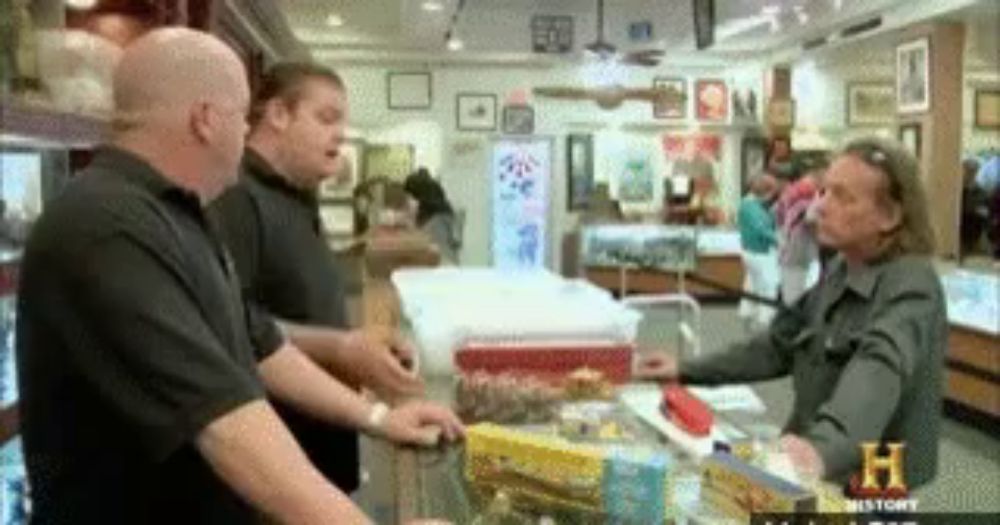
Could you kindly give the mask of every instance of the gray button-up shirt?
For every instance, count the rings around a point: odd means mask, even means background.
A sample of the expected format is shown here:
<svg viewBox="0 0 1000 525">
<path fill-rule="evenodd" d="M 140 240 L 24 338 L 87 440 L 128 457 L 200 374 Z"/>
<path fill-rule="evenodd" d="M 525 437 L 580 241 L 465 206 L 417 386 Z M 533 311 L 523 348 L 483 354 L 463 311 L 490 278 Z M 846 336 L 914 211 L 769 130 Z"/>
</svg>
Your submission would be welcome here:
<svg viewBox="0 0 1000 525">
<path fill-rule="evenodd" d="M 693 384 L 715 384 L 764 380 L 792 374 L 794 390 L 794 409 L 784 431 L 804 437 L 814 445 L 824 461 L 827 478 L 845 484 L 861 467 L 860 441 L 904 442 L 904 475 L 910 488 L 927 483 L 936 475 L 941 414 L 942 379 L 948 331 L 945 302 L 939 279 L 927 257 L 903 256 L 861 268 L 849 268 L 840 257 L 831 266 L 828 275 L 790 310 L 779 313 L 766 333 L 697 360 L 682 360 L 680 366 L 681 380 Z"/>
</svg>

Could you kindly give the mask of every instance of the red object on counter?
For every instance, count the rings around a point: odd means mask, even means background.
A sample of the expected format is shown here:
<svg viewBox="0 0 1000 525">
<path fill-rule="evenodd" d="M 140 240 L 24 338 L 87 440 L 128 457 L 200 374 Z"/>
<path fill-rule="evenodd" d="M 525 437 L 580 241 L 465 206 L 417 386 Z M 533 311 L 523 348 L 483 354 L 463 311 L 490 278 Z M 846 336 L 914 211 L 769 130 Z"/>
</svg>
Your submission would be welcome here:
<svg viewBox="0 0 1000 525">
<path fill-rule="evenodd" d="M 614 343 L 567 343 L 559 342 L 550 344 L 533 342 L 507 345 L 502 344 L 470 343 L 459 349 L 454 356 L 456 367 L 463 372 L 511 373 L 547 377 L 560 377 L 584 367 L 602 372 L 607 379 L 617 384 L 626 383 L 631 379 L 633 346 L 628 344 Z"/>
<path fill-rule="evenodd" d="M 707 405 L 688 391 L 685 387 L 675 384 L 669 384 L 663 387 L 663 401 L 661 407 L 667 417 L 676 425 L 690 434 L 697 436 L 706 436 L 710 433 L 714 420 L 713 413 Z"/>
</svg>

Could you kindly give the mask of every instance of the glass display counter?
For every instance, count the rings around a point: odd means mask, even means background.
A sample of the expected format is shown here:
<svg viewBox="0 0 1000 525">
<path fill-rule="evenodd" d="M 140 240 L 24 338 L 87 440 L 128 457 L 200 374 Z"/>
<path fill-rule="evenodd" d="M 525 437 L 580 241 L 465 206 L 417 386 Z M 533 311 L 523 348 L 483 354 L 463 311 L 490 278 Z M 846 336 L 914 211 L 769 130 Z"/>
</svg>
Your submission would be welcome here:
<svg viewBox="0 0 1000 525">
<path fill-rule="evenodd" d="M 692 226 L 634 224 L 584 226 L 581 230 L 580 259 L 586 278 L 599 286 L 619 294 L 642 293 L 672 293 L 683 291 L 701 299 L 717 299 L 726 297 L 726 291 L 683 279 L 685 274 L 695 274 L 729 289 L 740 290 L 744 281 L 738 231 L 723 228 Z"/>
<path fill-rule="evenodd" d="M 488 521 L 479 521 L 500 498 L 510 497 L 515 513 L 520 516 L 520 521 L 511 520 L 503 523 L 608 524 L 608 514 L 590 510 L 528 504 L 504 490 L 495 491 L 470 481 L 466 472 L 466 444 L 460 444 L 434 449 L 420 449 L 393 446 L 366 440 L 367 457 L 364 464 L 371 465 L 375 457 L 380 464 L 370 471 L 369 484 L 379 488 L 379 501 L 373 504 L 374 514 L 379 523 L 403 523 L 416 518 L 444 519 L 456 524 L 495 523 Z M 665 453 L 669 456 L 664 500 L 666 515 L 665 523 L 741 523 L 739 519 L 728 517 L 717 507 L 706 503 L 701 499 L 702 470 L 699 461 L 683 447 L 667 439 L 623 406 L 619 404 L 614 417 L 625 424 L 632 436 L 628 446 Z M 779 427 L 766 415 L 720 411 L 716 419 L 726 426 L 728 432 L 739 432 L 752 437 L 759 449 L 774 449 Z M 429 379 L 429 397 L 448 404 L 453 398 L 454 378 L 439 378 Z M 820 508 L 836 511 L 836 489 L 825 484 L 811 487 L 821 494 Z M 558 431 L 552 426 L 537 425 L 530 427 L 521 427 L 540 434 L 553 435 Z M 606 485 L 602 490 L 613 490 Z"/>
</svg>

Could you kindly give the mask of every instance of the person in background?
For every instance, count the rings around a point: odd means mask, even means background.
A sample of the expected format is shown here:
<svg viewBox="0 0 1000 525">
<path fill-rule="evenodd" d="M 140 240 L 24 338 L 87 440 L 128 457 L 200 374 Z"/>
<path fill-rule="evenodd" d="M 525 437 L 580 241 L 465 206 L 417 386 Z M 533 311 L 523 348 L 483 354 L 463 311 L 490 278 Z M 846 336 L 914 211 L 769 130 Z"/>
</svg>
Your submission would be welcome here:
<svg viewBox="0 0 1000 525">
<path fill-rule="evenodd" d="M 742 200 L 737 213 L 737 218 L 745 272 L 744 291 L 753 294 L 756 298 L 741 298 L 738 313 L 748 330 L 757 331 L 765 327 L 774 315 L 774 308 L 761 302 L 759 298 L 776 299 L 778 287 L 778 266 L 776 252 L 777 236 L 774 217 L 769 209 L 770 202 L 773 198 L 778 184 L 774 177 L 768 173 L 762 173 L 749 180 L 749 192 Z"/>
<path fill-rule="evenodd" d="M 265 392 L 329 423 L 354 428 L 401 443 L 430 443 L 440 434 L 458 438 L 462 425 L 449 411 L 419 401 L 392 408 L 370 402 L 327 375 L 288 340 L 271 318 L 244 301 L 230 255 L 216 236 L 205 209 L 237 180 L 250 102 L 246 71 L 236 53 L 218 38 L 186 28 L 160 28 L 134 40 L 126 50 L 114 76 L 113 144 L 99 150 L 91 163 L 48 206 L 31 233 L 24 255 L 18 300 L 17 357 L 24 452 L 31 487 L 33 524 L 255 524 L 265 517 L 280 523 L 369 525 L 372 521 L 341 491 L 327 481 L 309 461 L 265 397 Z"/>
<path fill-rule="evenodd" d="M 678 362 L 667 354 L 648 354 L 639 362 L 638 373 L 691 384 L 711 385 L 760 381 L 791 375 L 795 403 L 779 444 L 804 478 L 820 477 L 847 486 L 851 476 L 861 471 L 861 442 L 905 443 L 904 477 L 910 490 L 928 484 L 937 474 L 941 422 L 944 361 L 949 330 L 943 290 L 932 262 L 934 240 L 916 158 L 897 143 L 872 138 L 852 141 L 834 160 L 826 174 L 817 211 L 817 239 L 839 251 L 826 276 L 791 309 L 781 310 L 766 332 L 722 350 Z"/>
<path fill-rule="evenodd" d="M 210 206 L 211 216 L 232 255 L 245 297 L 280 321 L 283 330 L 317 364 L 351 388 L 367 387 L 387 401 L 420 395 L 423 385 L 419 378 L 401 364 L 412 360 L 413 347 L 397 333 L 352 327 L 348 318 L 344 271 L 335 261 L 318 222 L 319 204 L 315 195 L 319 185 L 339 171 L 348 109 L 345 87 L 339 75 L 323 66 L 302 62 L 287 62 L 274 65 L 263 74 L 251 104 L 250 131 L 242 161 L 240 180 Z M 271 401 L 314 465 L 336 486 L 349 494 L 359 487 L 358 433 L 354 428 L 335 427 L 278 399 Z"/>
<path fill-rule="evenodd" d="M 430 238 L 440 253 L 442 262 L 449 264 L 457 264 L 461 238 L 454 211 L 440 183 L 434 179 L 426 168 L 421 167 L 415 172 L 407 177 L 404 183 L 404 188 L 410 199 L 410 209 L 415 208 L 415 225 L 424 231 Z"/>
<path fill-rule="evenodd" d="M 987 230 L 990 212 L 989 207 L 989 194 L 975 181 L 980 170 L 980 162 L 974 158 L 969 158 L 962 161 L 963 180 L 960 227 L 960 258 L 977 253 L 983 233 Z"/>
<path fill-rule="evenodd" d="M 822 175 L 826 168 L 827 162 L 823 159 L 809 157 L 798 160 L 796 171 L 802 172 L 800 176 L 783 190 L 775 206 L 775 214 L 779 229 L 779 251 L 781 294 L 782 302 L 787 306 L 794 304 L 819 277 L 819 248 L 815 236 L 815 204 Z"/>
</svg>

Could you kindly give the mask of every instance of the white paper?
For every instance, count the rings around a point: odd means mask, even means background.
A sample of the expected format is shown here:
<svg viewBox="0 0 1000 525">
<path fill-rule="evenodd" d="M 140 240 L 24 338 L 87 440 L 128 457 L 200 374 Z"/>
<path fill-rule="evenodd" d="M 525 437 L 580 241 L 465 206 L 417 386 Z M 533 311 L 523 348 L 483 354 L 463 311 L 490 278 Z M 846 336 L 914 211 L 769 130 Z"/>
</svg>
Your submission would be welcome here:
<svg viewBox="0 0 1000 525">
<path fill-rule="evenodd" d="M 764 404 L 751 387 L 744 385 L 733 385 L 718 387 L 689 387 L 688 390 L 716 412 L 741 411 L 756 414 L 762 414 L 766 412 L 766 408 Z"/>
</svg>

